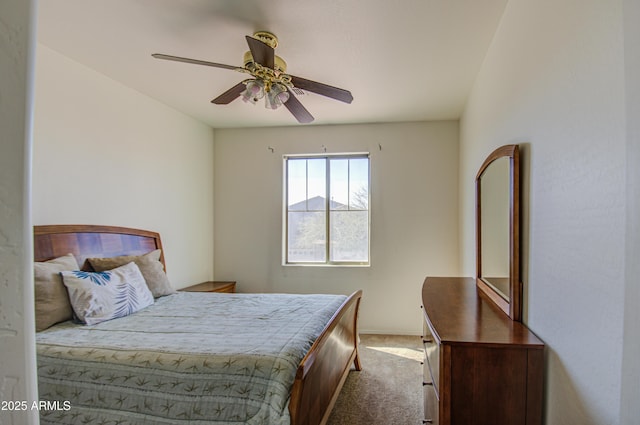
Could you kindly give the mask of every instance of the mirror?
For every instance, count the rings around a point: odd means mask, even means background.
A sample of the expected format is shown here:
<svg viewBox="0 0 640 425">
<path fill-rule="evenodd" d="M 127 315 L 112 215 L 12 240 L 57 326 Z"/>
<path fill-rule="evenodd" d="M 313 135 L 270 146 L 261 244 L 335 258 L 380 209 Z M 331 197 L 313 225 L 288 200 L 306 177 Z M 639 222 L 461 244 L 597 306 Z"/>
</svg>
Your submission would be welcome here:
<svg viewBox="0 0 640 425">
<path fill-rule="evenodd" d="M 476 177 L 476 282 L 478 289 L 515 321 L 521 321 L 522 309 L 522 284 L 520 280 L 520 259 L 519 236 L 520 230 L 519 203 L 520 189 L 519 150 L 517 145 L 506 145 L 497 149 L 489 155 L 480 168 Z"/>
</svg>

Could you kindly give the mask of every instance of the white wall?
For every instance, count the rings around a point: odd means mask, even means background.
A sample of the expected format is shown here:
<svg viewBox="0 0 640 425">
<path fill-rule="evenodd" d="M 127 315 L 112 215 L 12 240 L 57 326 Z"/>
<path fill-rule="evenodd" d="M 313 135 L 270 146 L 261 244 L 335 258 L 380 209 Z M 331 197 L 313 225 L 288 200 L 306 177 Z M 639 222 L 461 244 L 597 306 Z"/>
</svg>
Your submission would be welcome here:
<svg viewBox="0 0 640 425">
<path fill-rule="evenodd" d="M 169 278 L 177 288 L 213 278 L 213 129 L 154 100 L 140 94 L 40 44 L 37 53 L 33 172 L 33 224 L 94 224 L 113 225 L 153 230 L 161 233 Z"/>
<path fill-rule="evenodd" d="M 637 328 L 640 321 L 640 286 L 637 281 L 640 273 L 640 202 L 640 132 L 640 63 L 640 0 L 624 0 L 625 71 L 627 118 L 627 220 L 625 314 L 624 342 L 622 367 L 621 424 L 634 424 L 640 416 L 640 367 L 640 333 Z"/>
<path fill-rule="evenodd" d="M 2 1 L 0 5 L 0 401 L 23 400 L 29 403 L 37 400 L 37 391 L 35 361 L 32 246 L 30 207 L 30 166 L 34 45 L 34 1 Z M 0 423 L 9 425 L 38 424 L 37 411 L 8 411 L 4 407 L 0 412 Z"/>
<path fill-rule="evenodd" d="M 520 143 L 523 148 L 523 247 L 526 323 L 547 344 L 546 424 L 619 424 L 624 291 L 625 287 L 625 137 L 625 100 L 622 2 L 618 0 L 510 0 L 468 101 L 461 124 L 461 187 L 463 270 L 468 274 L 474 270 L 473 177 L 486 155 L 501 144 Z"/>
<path fill-rule="evenodd" d="M 274 128 L 215 130 L 215 278 L 237 280 L 239 292 L 307 292 L 349 293 L 357 288 L 364 291 L 360 321 L 362 331 L 418 334 L 421 330 L 420 296 L 423 279 L 428 275 L 455 275 L 459 274 L 457 225 L 458 221 L 458 122 L 446 122 Z M 281 265 L 282 241 L 282 185 L 283 154 L 320 153 L 326 148 L 327 153 L 348 152 L 371 152 L 371 267 L 365 268 L 295 267 Z"/>
</svg>

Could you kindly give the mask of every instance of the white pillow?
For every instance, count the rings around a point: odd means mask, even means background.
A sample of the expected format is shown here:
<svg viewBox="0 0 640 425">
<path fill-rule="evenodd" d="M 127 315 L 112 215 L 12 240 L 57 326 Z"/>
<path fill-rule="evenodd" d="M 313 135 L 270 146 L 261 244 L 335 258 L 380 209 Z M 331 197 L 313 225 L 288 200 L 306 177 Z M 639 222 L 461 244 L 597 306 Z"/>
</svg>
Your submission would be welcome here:
<svg viewBox="0 0 640 425">
<path fill-rule="evenodd" d="M 67 288 L 71 304 L 78 319 L 84 323 L 90 325 L 131 314 L 154 303 L 154 298 L 147 286 L 138 266 L 134 263 L 129 263 L 120 267 L 103 272 L 67 271 L 61 272 L 64 284 Z"/>
</svg>

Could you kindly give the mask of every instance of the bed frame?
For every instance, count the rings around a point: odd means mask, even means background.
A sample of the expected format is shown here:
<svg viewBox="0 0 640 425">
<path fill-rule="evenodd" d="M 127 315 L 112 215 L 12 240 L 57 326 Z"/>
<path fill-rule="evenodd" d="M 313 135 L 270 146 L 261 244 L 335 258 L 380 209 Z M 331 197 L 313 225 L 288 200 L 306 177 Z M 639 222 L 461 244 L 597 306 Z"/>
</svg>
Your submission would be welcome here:
<svg viewBox="0 0 640 425">
<path fill-rule="evenodd" d="M 290 398 L 289 407 L 292 425 L 324 425 L 328 419 L 352 365 L 359 371 L 361 367 L 358 352 L 358 332 L 357 325 L 359 306 L 362 294 L 360 290 L 350 295 L 326 326 L 298 367 Z M 43 261 L 73 253 L 82 268 L 90 272 L 91 268 L 86 259 L 92 257 L 110 257 L 124 255 L 140 255 L 162 247 L 159 233 L 143 230 L 122 227 L 87 225 L 48 225 L 34 227 L 34 261 Z M 160 260 L 166 268 L 163 252 Z"/>
</svg>

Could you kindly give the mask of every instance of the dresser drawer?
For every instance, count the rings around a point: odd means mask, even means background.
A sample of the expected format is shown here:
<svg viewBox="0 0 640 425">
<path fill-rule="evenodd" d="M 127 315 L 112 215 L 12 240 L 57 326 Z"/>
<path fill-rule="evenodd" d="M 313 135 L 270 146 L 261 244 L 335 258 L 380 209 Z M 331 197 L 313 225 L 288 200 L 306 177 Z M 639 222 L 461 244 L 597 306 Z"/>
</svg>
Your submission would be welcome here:
<svg viewBox="0 0 640 425">
<path fill-rule="evenodd" d="M 429 424 L 433 424 L 437 425 L 439 422 L 439 403 L 438 396 L 433 385 L 428 383 L 424 385 L 424 423 Z"/>
<path fill-rule="evenodd" d="M 428 369 L 431 376 L 431 381 L 433 384 L 435 392 L 438 393 L 439 385 L 439 368 L 440 346 L 436 338 L 434 338 L 433 334 L 425 318 L 423 322 L 423 344 L 425 355 L 425 376 Z"/>
</svg>

